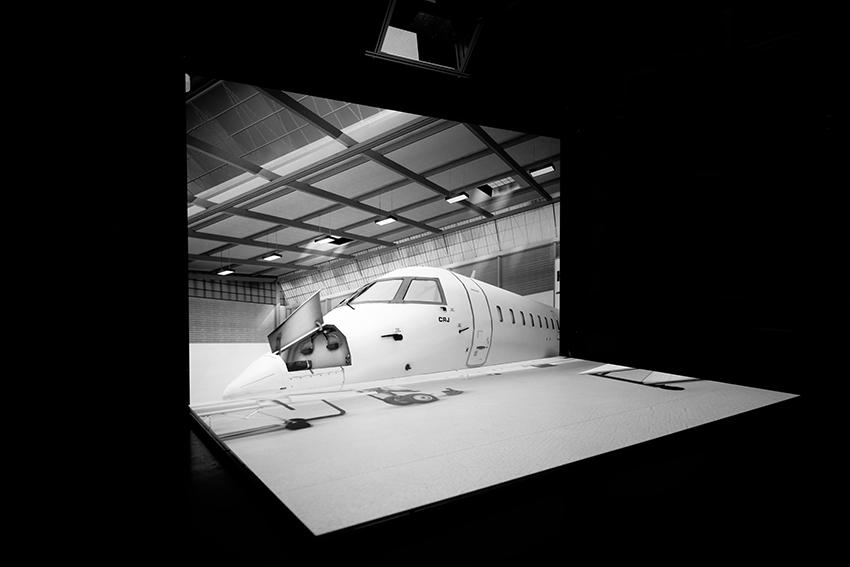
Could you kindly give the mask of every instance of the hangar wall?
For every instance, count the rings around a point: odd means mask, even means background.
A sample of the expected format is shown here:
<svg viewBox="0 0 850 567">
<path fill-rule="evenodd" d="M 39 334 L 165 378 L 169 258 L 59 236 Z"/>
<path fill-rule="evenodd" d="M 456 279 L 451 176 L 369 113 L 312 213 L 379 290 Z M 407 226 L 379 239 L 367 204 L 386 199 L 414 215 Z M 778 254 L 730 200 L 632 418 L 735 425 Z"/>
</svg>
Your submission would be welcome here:
<svg viewBox="0 0 850 567">
<path fill-rule="evenodd" d="M 265 342 L 268 334 L 275 326 L 275 306 L 262 304 L 189 297 L 189 343 L 248 343 Z"/>
<path fill-rule="evenodd" d="M 333 300 L 349 293 L 375 278 L 397 268 L 416 266 L 448 267 L 466 275 L 476 269 L 476 278 L 524 295 L 529 295 L 554 290 L 554 260 L 559 254 L 560 222 L 560 201 L 529 210 L 522 208 L 513 214 L 508 213 L 484 223 L 474 220 L 469 220 L 444 227 L 445 234 L 399 242 L 397 247 L 376 253 L 363 254 L 353 260 L 329 262 L 326 268 L 304 276 L 280 281 L 287 308 L 295 308 L 317 290 L 321 290 L 326 310 Z"/>
</svg>

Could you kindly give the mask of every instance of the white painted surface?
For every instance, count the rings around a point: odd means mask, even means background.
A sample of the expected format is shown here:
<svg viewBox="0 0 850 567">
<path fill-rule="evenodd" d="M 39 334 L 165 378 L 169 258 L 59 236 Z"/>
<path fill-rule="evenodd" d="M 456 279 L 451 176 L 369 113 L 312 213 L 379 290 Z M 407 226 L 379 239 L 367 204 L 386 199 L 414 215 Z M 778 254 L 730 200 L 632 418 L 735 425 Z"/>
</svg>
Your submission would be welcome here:
<svg viewBox="0 0 850 567">
<path fill-rule="evenodd" d="M 190 404 L 203 403 L 222 400 L 222 394 L 226 386 L 248 366 L 264 353 L 271 352 L 268 343 L 189 343 L 190 365 Z"/>
<path fill-rule="evenodd" d="M 417 33 L 391 26 L 387 26 L 385 37 L 381 49 L 382 52 L 414 60 L 419 60 Z"/>
<path fill-rule="evenodd" d="M 372 520 L 699 425 L 794 397 L 788 394 L 710 381 L 680 383 L 684 390 L 672 391 L 581 374 L 601 363 L 571 359 L 563 365 L 426 384 L 420 390 L 438 395 L 446 386 L 465 391 L 460 396 L 442 397 L 435 403 L 394 407 L 367 396 L 334 401 L 348 412 L 345 416 L 317 421 L 310 429 L 281 431 L 226 441 L 227 446 L 317 535 Z M 252 421 L 229 415 L 216 425 L 227 429 L 227 418 L 243 427 L 276 421 L 257 413 Z M 311 404 L 285 416 L 329 413 L 326 406 Z"/>
</svg>

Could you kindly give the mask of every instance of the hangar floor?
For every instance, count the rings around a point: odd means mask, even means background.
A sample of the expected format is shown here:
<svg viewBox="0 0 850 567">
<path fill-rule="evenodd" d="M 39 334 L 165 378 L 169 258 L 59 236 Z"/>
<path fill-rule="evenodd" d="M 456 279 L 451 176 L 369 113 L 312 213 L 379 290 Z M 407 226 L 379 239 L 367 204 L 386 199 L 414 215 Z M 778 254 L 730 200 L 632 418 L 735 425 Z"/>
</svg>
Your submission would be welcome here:
<svg viewBox="0 0 850 567">
<path fill-rule="evenodd" d="M 681 390 L 669 390 L 579 373 L 597 367 L 600 363 L 574 359 L 553 359 L 555 366 L 533 367 L 497 374 L 427 383 L 416 389 L 439 396 L 438 402 L 395 407 L 372 397 L 360 396 L 332 402 L 345 410 L 345 415 L 315 422 L 312 428 L 283 430 L 226 440 L 225 445 L 316 535 L 364 523 L 613 450 L 649 440 L 795 397 L 791 394 L 704 380 L 677 383 Z M 240 428 L 280 422 L 276 416 L 289 418 L 334 413 L 319 401 L 291 411 L 284 408 L 265 408 L 245 419 L 250 412 L 215 417 L 212 429 L 220 434 Z M 447 388 L 464 392 L 458 395 L 442 395 Z"/>
</svg>

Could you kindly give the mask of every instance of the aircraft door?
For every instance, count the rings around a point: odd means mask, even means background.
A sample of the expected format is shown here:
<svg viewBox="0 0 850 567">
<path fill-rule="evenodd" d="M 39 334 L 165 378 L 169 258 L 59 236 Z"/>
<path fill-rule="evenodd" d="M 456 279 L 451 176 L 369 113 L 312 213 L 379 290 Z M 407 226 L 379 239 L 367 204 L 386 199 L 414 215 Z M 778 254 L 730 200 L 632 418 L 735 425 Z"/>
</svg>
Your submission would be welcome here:
<svg viewBox="0 0 850 567">
<path fill-rule="evenodd" d="M 467 362 L 467 366 L 480 366 L 484 364 L 488 356 L 492 335 L 492 320 L 488 301 L 482 289 L 474 280 L 461 276 L 460 278 L 468 294 L 472 311 L 473 323 L 473 338 Z"/>
</svg>

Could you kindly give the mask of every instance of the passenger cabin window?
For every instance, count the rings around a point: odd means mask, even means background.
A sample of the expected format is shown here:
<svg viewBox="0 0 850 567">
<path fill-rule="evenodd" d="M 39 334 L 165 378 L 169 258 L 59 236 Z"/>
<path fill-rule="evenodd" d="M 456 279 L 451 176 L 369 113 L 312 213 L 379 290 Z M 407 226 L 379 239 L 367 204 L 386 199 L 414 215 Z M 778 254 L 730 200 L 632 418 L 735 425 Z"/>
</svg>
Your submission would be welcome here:
<svg viewBox="0 0 850 567">
<path fill-rule="evenodd" d="M 549 327 L 548 319 L 547 318 L 543 318 L 544 323 L 546 328 L 548 329 Z"/>
<path fill-rule="evenodd" d="M 441 304 L 443 302 L 439 287 L 435 280 L 425 280 L 415 279 L 411 281 L 402 301 L 409 302 L 420 302 Z"/>
<path fill-rule="evenodd" d="M 560 327 L 559 320 L 556 320 L 557 329 L 560 330 Z"/>
<path fill-rule="evenodd" d="M 497 311 L 499 319 L 499 322 L 503 322 L 503 318 L 502 311 L 500 306 L 496 306 Z"/>
<path fill-rule="evenodd" d="M 533 327 L 535 327 L 534 320 L 534 315 L 532 314 L 530 314 L 530 319 L 532 328 Z"/>
<path fill-rule="evenodd" d="M 513 309 L 510 309 L 509 307 L 509 311 L 511 318 L 511 323 L 515 325 L 516 321 Z"/>
<path fill-rule="evenodd" d="M 543 325 L 542 324 L 540 315 L 537 315 L 538 320 L 538 324 L 541 329 Z"/>
<path fill-rule="evenodd" d="M 376 302 L 388 302 L 393 300 L 403 280 L 401 279 L 389 279 L 387 280 L 379 280 L 370 285 L 356 295 L 351 301 L 351 303 Z"/>
<path fill-rule="evenodd" d="M 555 325 L 554 321 L 550 318 L 550 320 L 551 328 L 554 330 L 555 329 Z"/>
<path fill-rule="evenodd" d="M 526 321 L 525 316 L 523 311 L 520 311 L 521 318 L 522 322 L 522 325 L 524 326 L 526 325 Z"/>
</svg>

